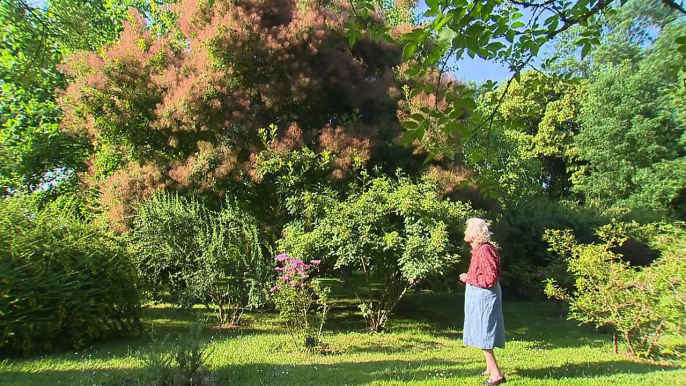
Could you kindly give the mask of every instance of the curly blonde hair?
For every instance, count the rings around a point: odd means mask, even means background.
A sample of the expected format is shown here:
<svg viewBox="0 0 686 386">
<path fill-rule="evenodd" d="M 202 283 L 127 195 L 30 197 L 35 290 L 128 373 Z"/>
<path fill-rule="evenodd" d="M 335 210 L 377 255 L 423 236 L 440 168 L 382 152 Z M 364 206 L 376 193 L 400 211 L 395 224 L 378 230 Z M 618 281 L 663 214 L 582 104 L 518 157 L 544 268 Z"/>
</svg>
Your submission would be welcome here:
<svg viewBox="0 0 686 386">
<path fill-rule="evenodd" d="M 474 242 L 481 244 L 485 243 L 490 242 L 492 234 L 489 229 L 489 225 L 487 221 L 481 218 L 469 218 L 466 222 L 467 229 L 472 229 L 475 231 L 475 235 Z"/>
</svg>

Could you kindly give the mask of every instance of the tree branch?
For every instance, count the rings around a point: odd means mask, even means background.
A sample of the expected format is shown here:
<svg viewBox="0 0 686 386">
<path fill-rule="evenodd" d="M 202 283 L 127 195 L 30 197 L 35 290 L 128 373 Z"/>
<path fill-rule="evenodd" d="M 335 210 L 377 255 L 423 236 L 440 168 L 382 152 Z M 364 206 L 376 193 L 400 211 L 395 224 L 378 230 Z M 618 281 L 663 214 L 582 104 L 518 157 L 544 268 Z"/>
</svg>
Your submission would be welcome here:
<svg viewBox="0 0 686 386">
<path fill-rule="evenodd" d="M 551 39 L 575 25 L 585 22 L 589 19 L 605 9 L 615 0 L 601 0 L 586 13 L 577 17 L 571 19 L 567 19 L 564 24 L 560 29 L 554 31 L 548 35 L 548 39 Z"/>
<path fill-rule="evenodd" d="M 686 9 L 683 4 L 678 3 L 674 0 L 661 0 L 662 4 L 672 9 L 680 12 L 685 15 L 686 15 Z"/>
<path fill-rule="evenodd" d="M 532 2 L 519 0 L 509 0 L 510 3 L 522 6 L 527 8 L 532 7 L 536 8 L 541 7 L 545 7 L 553 4 L 559 0 L 549 0 L 539 3 Z"/>
</svg>

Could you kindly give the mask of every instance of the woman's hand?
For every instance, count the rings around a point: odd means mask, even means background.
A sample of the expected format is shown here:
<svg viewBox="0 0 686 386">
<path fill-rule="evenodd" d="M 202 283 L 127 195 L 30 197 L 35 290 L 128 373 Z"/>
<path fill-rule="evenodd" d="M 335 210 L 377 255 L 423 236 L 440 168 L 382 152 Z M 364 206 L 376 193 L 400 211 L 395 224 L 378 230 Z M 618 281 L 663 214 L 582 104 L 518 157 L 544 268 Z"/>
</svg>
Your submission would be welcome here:
<svg viewBox="0 0 686 386">
<path fill-rule="evenodd" d="M 465 283 L 466 283 L 466 282 L 468 275 L 467 273 L 463 273 L 459 275 L 459 280 Z"/>
</svg>

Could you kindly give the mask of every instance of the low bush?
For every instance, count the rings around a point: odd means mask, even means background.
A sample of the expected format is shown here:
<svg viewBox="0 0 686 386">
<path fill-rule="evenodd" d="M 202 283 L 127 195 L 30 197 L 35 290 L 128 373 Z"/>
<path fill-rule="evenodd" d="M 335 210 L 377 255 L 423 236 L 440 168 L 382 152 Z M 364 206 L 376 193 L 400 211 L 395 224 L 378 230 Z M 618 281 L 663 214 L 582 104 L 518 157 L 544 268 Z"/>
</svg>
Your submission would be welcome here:
<svg viewBox="0 0 686 386">
<path fill-rule="evenodd" d="M 251 217 L 229 205 L 220 212 L 208 210 L 197 200 L 169 194 L 159 194 L 141 204 L 130 237 L 137 267 L 155 299 L 160 299 L 164 293 L 170 293 L 174 303 L 183 306 L 191 306 L 198 302 L 216 304 L 218 320 L 222 324 L 238 324 L 245 308 L 260 307 L 265 303 L 272 272 L 265 258 L 255 222 Z"/>
<path fill-rule="evenodd" d="M 54 204 L 40 209 L 29 199 L 8 199 L 0 202 L 0 333 L 0 352 L 12 354 L 26 354 L 65 348 L 78 348 L 94 340 L 108 335 L 140 332 L 140 303 L 136 272 L 129 255 L 119 239 L 73 215 L 73 205 L 68 203 Z"/>
<path fill-rule="evenodd" d="M 654 355 L 664 333 L 676 334 L 683 337 L 686 325 L 686 240 L 683 228 L 678 232 L 668 232 L 676 227 L 671 225 L 640 227 L 637 223 L 628 224 L 615 221 L 598 229 L 597 234 L 599 242 L 588 244 L 579 244 L 570 230 L 548 230 L 545 238 L 550 244 L 552 249 L 566 260 L 569 273 L 574 280 L 573 290 L 563 288 L 553 279 L 547 280 L 546 295 L 569 302 L 570 318 L 599 327 L 611 327 L 624 338 L 632 355 L 645 356 Z M 663 249 L 662 256 L 647 267 L 635 267 L 621 258 L 613 249 L 622 244 L 632 235 L 651 235 L 651 244 Z M 617 338 L 615 333 L 615 352 Z"/>
<path fill-rule="evenodd" d="M 204 341 L 202 335 L 204 323 L 199 319 L 190 325 L 188 333 L 179 333 L 174 339 L 170 334 L 160 337 L 155 334 L 154 327 L 151 334 L 152 343 L 138 351 L 137 355 L 142 365 L 142 370 L 127 371 L 123 373 L 108 374 L 98 380 L 92 380 L 97 384 L 107 386 L 212 386 L 216 384 L 212 376 L 206 369 L 207 361 L 213 352 L 208 342 Z"/>
<path fill-rule="evenodd" d="M 361 190 L 342 202 L 328 195 L 302 195 L 298 207 L 303 208 L 302 219 L 287 226 L 280 244 L 281 249 L 306 261 L 322 258 L 323 264 L 339 268 L 348 268 L 361 272 L 365 280 L 365 288 L 355 287 L 360 307 L 371 331 L 378 331 L 384 328 L 386 321 L 405 294 L 428 278 L 443 275 L 457 261 L 465 245 L 462 240 L 465 221 L 473 212 L 467 204 L 439 199 L 435 186 L 428 183 L 414 184 L 410 179 L 401 175 L 396 179 L 385 177 L 370 179 Z M 371 289 L 380 284 L 378 291 Z"/>
</svg>

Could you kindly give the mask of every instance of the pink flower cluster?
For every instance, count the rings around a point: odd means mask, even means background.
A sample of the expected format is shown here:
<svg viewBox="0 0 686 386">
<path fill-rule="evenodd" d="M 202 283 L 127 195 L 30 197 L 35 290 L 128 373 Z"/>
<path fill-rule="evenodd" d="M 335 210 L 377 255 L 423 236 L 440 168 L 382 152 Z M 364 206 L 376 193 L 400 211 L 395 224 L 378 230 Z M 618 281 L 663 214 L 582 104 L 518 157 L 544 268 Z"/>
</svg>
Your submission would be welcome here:
<svg viewBox="0 0 686 386">
<path fill-rule="evenodd" d="M 299 287 L 304 290 L 305 286 L 304 281 L 310 277 L 309 273 L 312 268 L 317 266 L 322 262 L 319 260 L 311 260 L 309 265 L 303 262 L 302 260 L 290 257 L 287 253 L 282 253 L 275 258 L 275 262 L 283 264 L 274 268 L 279 274 L 279 280 L 284 283 L 281 285 L 289 285 L 293 288 Z M 269 291 L 273 293 L 281 289 L 280 285 L 276 285 Z"/>
</svg>

